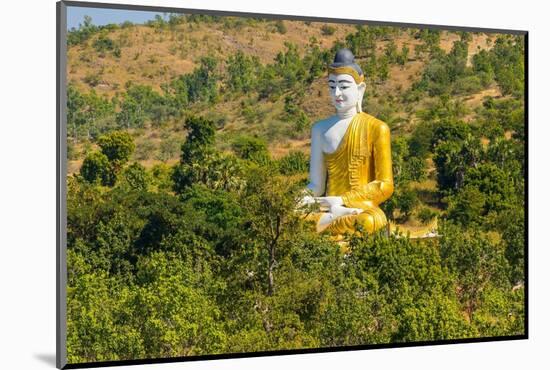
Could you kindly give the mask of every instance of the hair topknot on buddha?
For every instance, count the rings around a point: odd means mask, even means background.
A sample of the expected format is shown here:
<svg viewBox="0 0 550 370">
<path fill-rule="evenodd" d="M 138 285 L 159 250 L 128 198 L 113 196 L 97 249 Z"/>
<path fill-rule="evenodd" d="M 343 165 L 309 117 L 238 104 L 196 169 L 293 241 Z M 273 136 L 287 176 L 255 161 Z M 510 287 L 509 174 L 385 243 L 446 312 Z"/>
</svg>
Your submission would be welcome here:
<svg viewBox="0 0 550 370">
<path fill-rule="evenodd" d="M 348 48 L 343 48 L 338 50 L 335 56 L 333 63 L 329 67 L 329 73 L 336 74 L 347 74 L 351 75 L 358 84 L 364 81 L 364 75 L 362 70 L 359 65 L 355 63 L 355 58 L 353 54 Z"/>
</svg>

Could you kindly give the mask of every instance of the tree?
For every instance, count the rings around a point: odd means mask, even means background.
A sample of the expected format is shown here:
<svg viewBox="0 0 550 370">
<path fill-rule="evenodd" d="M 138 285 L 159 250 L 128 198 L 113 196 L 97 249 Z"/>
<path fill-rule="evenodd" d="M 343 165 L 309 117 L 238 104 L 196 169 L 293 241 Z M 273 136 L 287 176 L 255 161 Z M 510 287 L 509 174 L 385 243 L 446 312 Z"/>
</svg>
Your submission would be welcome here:
<svg viewBox="0 0 550 370">
<path fill-rule="evenodd" d="M 188 131 L 186 140 L 182 146 L 181 161 L 183 163 L 190 163 L 201 159 L 212 151 L 215 138 L 215 130 L 213 122 L 204 118 L 196 116 L 188 116 L 185 121 L 185 129 Z"/>
<path fill-rule="evenodd" d="M 467 58 L 468 42 L 461 40 L 455 41 L 449 54 L 445 54 L 438 46 L 439 40 L 431 46 L 431 58 L 423 72 L 422 79 L 413 85 L 413 88 L 428 92 L 431 96 L 435 96 L 450 93 L 452 86 L 459 78 L 464 76 L 468 70 L 466 66 L 467 62 Z"/>
<path fill-rule="evenodd" d="M 101 34 L 93 43 L 94 49 L 98 52 L 100 56 L 104 57 L 106 51 L 112 52 L 115 57 L 120 57 L 120 47 L 111 39 L 105 35 Z"/>
<path fill-rule="evenodd" d="M 369 335 L 378 341 L 393 342 L 459 338 L 470 335 L 468 325 L 462 314 L 460 303 L 453 292 L 454 287 L 453 279 L 444 268 L 444 261 L 437 245 L 431 242 L 423 242 L 419 245 L 405 237 L 385 236 L 380 233 L 370 236 L 365 234 L 356 236 L 350 240 L 351 253 L 347 259 L 343 268 L 348 279 L 355 278 L 352 290 L 355 294 L 357 306 L 369 302 L 372 312 L 367 318 L 374 317 L 374 322 L 356 334 Z M 365 321 L 365 317 L 358 319 Z"/>
<path fill-rule="evenodd" d="M 264 99 L 268 98 L 275 99 L 281 94 L 284 88 L 283 84 L 282 77 L 278 74 L 274 65 L 267 65 L 263 70 L 258 83 L 258 90 L 260 99 Z"/>
<path fill-rule="evenodd" d="M 375 54 L 376 46 L 376 41 L 378 37 L 371 27 L 361 26 L 363 25 L 359 25 L 355 27 L 357 29 L 355 33 L 351 33 L 346 36 L 346 44 L 345 46 L 349 48 L 357 59 L 371 57 Z M 333 56 L 335 51 L 343 46 L 337 45 L 333 45 Z"/>
<path fill-rule="evenodd" d="M 297 45 L 289 42 L 285 42 L 285 52 L 279 52 L 275 58 L 275 62 L 274 66 L 277 73 L 282 79 L 282 83 L 285 89 L 291 89 L 298 83 L 304 81 L 308 76 L 305 64 L 299 54 Z"/>
<path fill-rule="evenodd" d="M 523 154 L 523 146 L 516 142 L 500 137 L 498 137 L 491 141 L 487 149 L 487 159 L 492 162 L 498 167 L 509 173 L 513 173 L 517 171 L 522 172 L 522 165 L 520 161 Z"/>
<path fill-rule="evenodd" d="M 416 33 L 415 38 L 424 41 L 424 45 L 431 53 L 439 49 L 441 31 L 433 29 L 421 29 Z"/>
<path fill-rule="evenodd" d="M 123 165 L 129 160 L 135 149 L 135 145 L 132 137 L 128 132 L 122 131 L 114 131 L 108 134 L 98 137 L 98 144 L 100 147 L 103 154 L 112 162 L 115 167 L 120 167 Z"/>
<path fill-rule="evenodd" d="M 409 55 L 409 48 L 405 45 L 403 45 L 402 48 L 401 53 L 397 55 L 396 60 L 396 61 L 398 64 L 403 66 L 408 61 Z"/>
<path fill-rule="evenodd" d="M 266 163 L 270 160 L 269 150 L 268 152 L 267 146 L 264 140 L 255 137 L 247 136 L 239 136 L 233 141 L 232 148 L 239 158 L 252 161 L 259 164 Z"/>
<path fill-rule="evenodd" d="M 173 79 L 169 83 L 161 85 L 165 95 L 166 104 L 170 106 L 172 114 L 180 112 L 191 104 L 203 103 L 204 104 L 215 102 L 218 98 L 218 81 L 221 79 L 218 71 L 218 61 L 215 57 L 209 56 L 200 58 L 199 65 L 192 73 L 181 75 Z"/>
<path fill-rule="evenodd" d="M 84 160 L 81 168 L 80 173 L 85 180 L 91 183 L 99 183 L 104 186 L 113 186 L 116 180 L 116 175 L 111 163 L 108 158 L 103 152 L 96 151 L 89 154 Z"/>
<path fill-rule="evenodd" d="M 67 91 L 67 126 L 72 128 L 72 133 L 74 142 L 76 142 L 78 137 L 77 128 L 84 123 L 84 119 L 83 114 L 85 104 L 84 99 L 82 95 L 73 85 L 69 84 Z"/>
<path fill-rule="evenodd" d="M 426 159 L 432 148 L 433 126 L 429 123 L 424 121 L 420 123 L 415 128 L 409 140 L 409 152 L 415 157 Z"/>
<path fill-rule="evenodd" d="M 153 90 L 151 86 L 140 85 L 129 82 L 120 107 L 121 109 L 117 116 L 117 120 L 118 124 L 127 128 L 136 127 L 142 127 L 148 120 L 159 126 L 161 121 L 166 119 L 171 115 L 175 114 L 174 110 L 170 109 L 164 98 L 158 93 Z"/>
<path fill-rule="evenodd" d="M 482 50 L 475 54 L 472 58 L 472 63 L 473 71 L 479 76 L 481 80 L 483 85 L 487 87 L 494 79 L 494 71 L 493 66 L 491 60 L 491 54 L 486 50 Z"/>
<path fill-rule="evenodd" d="M 500 213 L 496 221 L 497 228 L 502 234 L 502 239 L 505 245 L 505 256 L 510 266 L 510 283 L 515 284 L 522 283 L 526 280 L 524 255 L 525 247 L 525 213 L 526 211 L 524 207 L 515 207 Z"/>
<path fill-rule="evenodd" d="M 448 218 L 463 225 L 478 224 L 483 220 L 483 216 L 485 215 L 486 197 L 480 190 L 473 186 L 465 186 L 455 195 L 449 198 L 448 213 Z"/>
<path fill-rule="evenodd" d="M 167 192 L 172 190 L 174 186 L 173 183 L 173 175 L 174 167 L 168 165 L 164 163 L 159 164 L 155 165 L 150 169 L 150 173 L 152 177 L 152 184 L 154 189 L 159 192 Z"/>
<path fill-rule="evenodd" d="M 132 127 L 142 127 L 144 124 L 146 116 L 140 103 L 134 98 L 127 96 L 121 104 L 121 108 L 120 112 L 116 115 L 117 123 L 121 126 L 125 126 L 128 130 Z"/>
<path fill-rule="evenodd" d="M 191 266 L 172 255 L 160 252 L 156 252 L 149 256 L 141 258 L 138 263 L 137 282 L 137 293 L 133 302 L 134 312 L 133 319 L 142 334 L 142 338 L 148 357 L 167 357 L 197 355 L 220 353 L 224 347 L 225 336 L 220 318 L 220 312 L 214 299 L 209 294 L 208 289 L 217 283 L 206 265 L 202 267 L 207 269 L 201 272 L 194 270 Z"/>
<path fill-rule="evenodd" d="M 189 116 L 186 120 L 185 126 L 188 131 L 186 140 L 182 146 L 182 150 L 180 162 L 175 168 L 173 174 L 174 190 L 181 194 L 187 188 L 197 183 L 203 184 L 211 187 L 215 189 L 224 189 L 228 191 L 238 191 L 244 186 L 244 182 L 242 178 L 242 167 L 238 160 L 233 156 L 222 154 L 214 150 L 215 130 L 212 122 L 201 117 Z"/>
<path fill-rule="evenodd" d="M 518 97 L 522 97 L 524 92 L 524 40 L 523 36 L 510 36 L 504 35 L 498 37 L 491 52 L 492 54 L 492 63 L 495 74 L 495 78 L 501 89 L 504 94 L 511 94 Z"/>
<path fill-rule="evenodd" d="M 241 92 L 248 93 L 255 90 L 257 82 L 261 69 L 261 65 L 258 58 L 254 56 L 248 56 L 239 50 L 236 54 L 229 56 L 229 57 L 226 63 L 227 79 L 227 85 L 232 92 Z"/>
<path fill-rule="evenodd" d="M 401 185 L 407 184 L 410 180 L 410 179 L 406 170 L 406 162 L 409 157 L 408 147 L 406 138 L 400 137 L 393 138 L 391 147 L 392 153 L 392 164 L 394 180 L 397 189 Z"/>
<path fill-rule="evenodd" d="M 187 89 L 187 95 L 191 103 L 199 102 L 208 103 L 216 101 L 218 94 L 217 82 L 219 78 L 217 71 L 218 62 L 214 57 L 209 56 L 200 58 L 199 67 L 194 70 L 192 74 L 185 75 L 183 78 Z"/>
<path fill-rule="evenodd" d="M 101 151 L 97 151 L 93 152 L 86 157 L 81 168 L 80 172 L 84 179 L 93 183 L 98 182 L 105 186 L 114 186 L 118 174 L 124 165 L 129 159 L 135 148 L 133 138 L 126 132 L 114 131 L 110 133 L 99 137 L 98 141 Z"/>
<path fill-rule="evenodd" d="M 134 162 L 123 170 L 122 175 L 123 180 L 124 178 L 124 183 L 128 185 L 132 189 L 140 191 L 147 191 L 151 182 L 150 176 L 145 168 L 141 164 Z"/>
<path fill-rule="evenodd" d="M 67 40 L 68 46 L 72 46 L 85 43 L 91 36 L 100 30 L 100 27 L 93 25 L 91 16 L 85 15 L 83 24 L 79 24 L 78 29 L 72 28 L 68 31 Z"/>
<path fill-rule="evenodd" d="M 485 202 L 482 214 L 487 214 L 492 211 L 499 212 L 512 206 L 516 199 L 516 195 L 509 177 L 507 173 L 492 163 L 484 163 L 478 166 L 470 168 L 466 171 L 464 179 L 464 186 L 470 186 L 475 188 L 485 196 Z"/>
<path fill-rule="evenodd" d="M 479 139 L 469 134 L 464 141 L 450 140 L 440 140 L 436 147 L 433 159 L 435 163 L 437 171 L 437 178 L 439 189 L 443 192 L 456 191 L 464 185 L 464 178 L 467 170 L 472 167 L 477 167 L 481 163 L 484 152 Z"/>
<path fill-rule="evenodd" d="M 490 336 L 501 336 L 508 335 L 508 333 L 525 334 L 524 291 L 523 286 L 519 285 L 515 288 L 509 289 L 499 289 L 491 286 L 481 292 L 478 308 L 473 315 L 472 323 L 478 333 L 483 333 Z"/>
<path fill-rule="evenodd" d="M 266 255 L 267 294 L 272 296 L 275 291 L 275 272 L 281 244 L 291 231 L 298 221 L 298 216 L 292 211 L 296 208 L 301 187 L 294 183 L 289 183 L 287 179 L 276 174 L 271 168 L 259 168 L 251 171 L 245 191 L 245 199 L 243 203 L 249 212 L 252 230 L 257 239 L 262 242 L 263 251 Z"/>
<path fill-rule="evenodd" d="M 74 142 L 76 143 L 80 137 L 85 135 L 89 139 L 96 136 L 99 133 L 112 129 L 114 125 L 115 105 L 113 101 L 109 101 L 106 97 L 101 97 L 92 89 L 89 93 L 85 94 L 81 93 L 74 86 L 69 85 L 67 92 L 67 124 L 71 129 Z"/>
<path fill-rule="evenodd" d="M 468 42 L 461 40 L 453 42 L 453 47 L 447 57 L 447 70 L 449 74 L 450 72 L 451 81 L 456 81 L 459 77 L 464 75 L 466 71 L 466 67 L 468 54 Z"/>
<path fill-rule="evenodd" d="M 226 258 L 230 256 L 241 247 L 243 241 L 247 235 L 243 232 L 246 221 L 246 215 L 240 202 L 238 194 L 221 189 L 216 189 L 197 183 L 187 188 L 181 195 L 182 201 L 191 208 L 193 209 L 194 217 L 198 220 L 197 225 L 192 232 L 202 237 L 210 243 L 217 254 Z M 191 236 L 184 234 L 185 238 L 188 240 Z M 187 253 L 194 253 L 190 251 Z"/>
<path fill-rule="evenodd" d="M 506 274 L 508 267 L 504 254 L 504 248 L 500 245 L 496 245 L 484 234 L 476 230 L 467 230 L 459 228 L 449 223 L 440 225 L 441 233 L 440 247 L 443 266 L 458 279 L 458 291 L 459 298 L 470 320 L 474 317 L 476 310 L 480 307 L 483 291 L 492 286 L 494 287 L 507 289 L 511 288 Z"/>
<path fill-rule="evenodd" d="M 393 40 L 389 42 L 388 42 L 384 50 L 384 54 L 387 58 L 388 59 L 388 63 L 393 64 L 397 63 L 398 57 L 397 47 L 394 41 Z"/>
<path fill-rule="evenodd" d="M 130 301 L 133 295 L 132 285 L 119 285 L 104 272 L 95 270 L 87 264 L 79 254 L 69 251 L 67 252 L 69 272 L 67 294 L 67 361 L 71 363 L 123 360 L 143 357 L 146 351 L 138 328 L 128 324 L 127 318 L 132 306 Z"/>
<path fill-rule="evenodd" d="M 308 45 L 303 61 L 306 67 L 309 71 L 308 75 L 305 81 L 307 84 L 311 84 L 315 79 L 322 76 L 325 72 L 325 66 L 330 63 L 332 56 L 329 50 L 321 49 L 319 42 L 316 38 L 312 36 Z"/>
<path fill-rule="evenodd" d="M 380 81 L 384 81 L 388 79 L 389 75 L 389 61 L 387 57 L 383 56 L 377 59 L 377 76 L 379 80 Z"/>
<path fill-rule="evenodd" d="M 410 216 L 412 212 L 418 204 L 419 202 L 417 195 L 415 191 L 408 188 L 404 188 L 406 189 L 401 189 L 398 193 L 393 196 L 396 197 L 397 207 L 400 211 L 404 220 L 407 220 Z"/>
<path fill-rule="evenodd" d="M 426 162 L 424 158 L 410 157 L 406 164 L 405 168 L 408 177 L 413 181 L 421 181 L 426 179 Z"/>
<path fill-rule="evenodd" d="M 200 161 L 186 162 L 180 162 L 175 168 L 173 173 L 174 191 L 177 193 L 181 193 L 194 184 L 202 184 L 215 189 L 223 189 L 227 191 L 233 191 L 237 192 L 241 191 L 245 184 L 245 181 L 243 177 L 244 169 L 240 161 L 232 155 L 225 155 L 217 152 L 213 152 L 203 156 Z"/>
</svg>

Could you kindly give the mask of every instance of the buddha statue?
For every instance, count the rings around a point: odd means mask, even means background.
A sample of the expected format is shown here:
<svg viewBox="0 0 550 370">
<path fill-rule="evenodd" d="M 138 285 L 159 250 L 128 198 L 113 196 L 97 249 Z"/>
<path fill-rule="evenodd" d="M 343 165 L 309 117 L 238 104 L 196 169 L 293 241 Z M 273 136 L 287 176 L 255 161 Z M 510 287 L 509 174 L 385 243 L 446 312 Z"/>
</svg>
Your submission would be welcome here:
<svg viewBox="0 0 550 370">
<path fill-rule="evenodd" d="M 300 204 L 304 205 L 318 202 L 321 210 L 306 217 L 314 220 L 318 232 L 326 231 L 336 236 L 356 231 L 359 224 L 367 233 L 372 233 L 387 225 L 386 215 L 378 206 L 391 196 L 394 190 L 391 158 L 390 129 L 386 123 L 362 111 L 361 103 L 366 87 L 363 73 L 359 65 L 355 63 L 354 56 L 349 49 L 340 49 L 328 69 L 328 84 L 331 100 L 336 110 L 336 114 L 314 124 L 311 133 L 311 150 L 309 176 L 309 184 Z"/>
</svg>

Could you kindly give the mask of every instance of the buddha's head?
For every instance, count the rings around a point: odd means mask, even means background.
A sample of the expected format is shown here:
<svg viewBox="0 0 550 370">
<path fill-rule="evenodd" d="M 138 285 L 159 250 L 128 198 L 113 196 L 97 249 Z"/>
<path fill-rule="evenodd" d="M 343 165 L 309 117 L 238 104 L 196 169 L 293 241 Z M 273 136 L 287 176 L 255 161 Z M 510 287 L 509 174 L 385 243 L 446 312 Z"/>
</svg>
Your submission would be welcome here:
<svg viewBox="0 0 550 370">
<path fill-rule="evenodd" d="M 355 62 L 353 53 L 348 49 L 343 48 L 337 52 L 333 62 L 329 67 L 328 85 L 332 103 L 335 107 L 338 113 L 343 113 L 353 111 L 358 113 L 362 111 L 361 105 L 366 86 L 364 82 L 364 74 L 360 67 Z"/>
</svg>

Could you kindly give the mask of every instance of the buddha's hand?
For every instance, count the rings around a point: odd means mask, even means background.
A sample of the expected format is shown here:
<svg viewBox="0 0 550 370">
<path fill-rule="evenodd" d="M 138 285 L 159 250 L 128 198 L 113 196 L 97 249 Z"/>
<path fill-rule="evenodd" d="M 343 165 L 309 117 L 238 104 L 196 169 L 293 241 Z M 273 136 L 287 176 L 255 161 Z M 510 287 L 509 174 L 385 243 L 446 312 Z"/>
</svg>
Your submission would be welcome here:
<svg viewBox="0 0 550 370">
<path fill-rule="evenodd" d="M 306 188 L 302 193 L 297 200 L 296 207 L 295 205 L 295 210 L 299 212 L 311 213 L 320 212 L 320 206 L 316 199 L 313 195 L 312 191 Z"/>
<path fill-rule="evenodd" d="M 313 193 L 310 189 L 306 188 L 301 193 L 297 203 L 297 209 L 306 210 L 316 206 L 318 207 L 318 204 L 316 198 L 315 198 Z"/>
<path fill-rule="evenodd" d="M 298 205 L 299 207 L 303 207 L 308 205 L 315 204 L 316 202 L 316 198 L 310 195 L 305 195 L 299 200 Z"/>
<path fill-rule="evenodd" d="M 331 207 L 338 206 L 343 206 L 343 201 L 342 197 L 334 196 L 327 196 L 323 197 L 317 197 L 315 198 L 319 203 L 322 207 L 333 208 Z"/>
<path fill-rule="evenodd" d="M 363 210 L 359 208 L 350 208 L 342 206 L 334 206 L 330 208 L 330 211 L 334 218 L 350 215 L 357 215 L 363 212 Z"/>
<path fill-rule="evenodd" d="M 333 216 L 335 218 L 348 215 L 355 215 L 359 214 L 363 212 L 363 210 L 359 208 L 353 208 L 345 207 L 343 201 L 342 197 L 334 196 L 328 196 L 324 197 L 317 197 L 316 199 L 322 207 L 326 207 Z"/>
</svg>

